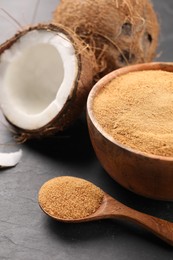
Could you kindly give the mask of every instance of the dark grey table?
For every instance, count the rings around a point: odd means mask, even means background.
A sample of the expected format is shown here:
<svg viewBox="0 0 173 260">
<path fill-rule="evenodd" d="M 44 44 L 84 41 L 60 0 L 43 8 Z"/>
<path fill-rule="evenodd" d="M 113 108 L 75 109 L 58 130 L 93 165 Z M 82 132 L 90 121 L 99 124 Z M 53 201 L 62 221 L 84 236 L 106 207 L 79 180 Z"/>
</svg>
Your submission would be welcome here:
<svg viewBox="0 0 173 260">
<path fill-rule="evenodd" d="M 53 221 L 43 214 L 37 203 L 37 194 L 40 187 L 45 181 L 56 176 L 68 175 L 86 178 L 101 187 L 107 192 L 127 205 L 146 213 L 172 221 L 173 221 L 173 203 L 169 202 L 161 202 L 143 198 L 132 193 L 124 189 L 117 184 L 108 176 L 99 163 L 94 153 L 89 139 L 85 116 L 76 122 L 74 126 L 66 132 L 64 136 L 51 138 L 38 141 L 31 141 L 20 146 L 23 150 L 23 157 L 19 164 L 14 168 L 0 171 L 0 260 L 8 259 L 13 260 L 91 260 L 95 259 L 104 260 L 110 260 L 115 259 L 120 260 L 173 259 L 173 249 L 148 232 L 134 225 L 125 222 L 112 220 L 107 220 L 83 224 L 64 224 Z M 57 4 L 58 0 L 44 0 L 40 1 L 40 6 L 35 17 L 34 12 L 36 0 L 0 0 L 0 7 L 5 9 L 23 26 L 30 23 L 43 21 L 45 22 L 49 20 L 52 12 Z M 165 61 L 173 61 L 173 0 L 167 0 L 163 1 L 155 0 L 153 2 L 158 14 L 161 26 L 160 42 L 158 52 L 160 55 L 156 60 Z M 11 19 L 2 11 L 0 11 L 0 42 L 2 42 L 7 38 L 15 33 L 19 28 L 15 21 Z M 0 124 L 0 151 L 7 151 L 16 150 L 17 147 L 11 137 L 8 127 L 6 128 L 4 124 Z"/>
</svg>

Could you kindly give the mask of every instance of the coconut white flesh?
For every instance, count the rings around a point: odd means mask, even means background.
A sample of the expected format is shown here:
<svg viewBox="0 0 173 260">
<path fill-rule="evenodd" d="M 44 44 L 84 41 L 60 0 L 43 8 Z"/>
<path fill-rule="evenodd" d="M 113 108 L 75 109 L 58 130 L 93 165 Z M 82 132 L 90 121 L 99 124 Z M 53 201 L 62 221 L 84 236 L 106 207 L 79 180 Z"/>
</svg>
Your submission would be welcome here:
<svg viewBox="0 0 173 260">
<path fill-rule="evenodd" d="M 30 130 L 38 129 L 44 126 L 48 123 L 60 112 L 73 88 L 78 71 L 78 67 L 76 55 L 73 45 L 64 34 L 45 30 L 33 30 L 23 36 L 7 50 L 1 55 L 0 64 L 0 102 L 3 113 L 11 123 L 20 128 Z"/>
<path fill-rule="evenodd" d="M 19 150 L 19 151 L 8 153 L 0 153 L 0 168 L 12 167 L 19 163 L 20 160 L 22 155 L 22 150 Z"/>
</svg>

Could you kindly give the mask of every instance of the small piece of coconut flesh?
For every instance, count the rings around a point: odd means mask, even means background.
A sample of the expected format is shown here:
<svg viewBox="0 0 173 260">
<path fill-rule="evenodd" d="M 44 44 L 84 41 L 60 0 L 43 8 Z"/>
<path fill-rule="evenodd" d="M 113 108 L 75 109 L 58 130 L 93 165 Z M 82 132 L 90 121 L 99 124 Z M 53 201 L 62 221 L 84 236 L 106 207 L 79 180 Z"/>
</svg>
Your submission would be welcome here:
<svg viewBox="0 0 173 260">
<path fill-rule="evenodd" d="M 17 150 L 19 151 L 8 153 L 0 153 L 0 168 L 3 168 L 12 167 L 18 164 L 21 158 L 22 154 L 22 150 Z"/>
<path fill-rule="evenodd" d="M 78 62 L 76 56 L 75 50 L 71 42 L 64 34 L 51 31 L 34 29 L 34 30 L 28 32 L 15 42 L 9 49 L 5 50 L 1 56 L 0 63 L 0 84 L 1 88 L 0 93 L 0 102 L 3 113 L 10 122 L 16 126 L 23 129 L 32 130 L 38 129 L 44 126 L 57 116 L 56 115 L 60 112 L 67 100 L 74 86 L 77 75 Z"/>
</svg>

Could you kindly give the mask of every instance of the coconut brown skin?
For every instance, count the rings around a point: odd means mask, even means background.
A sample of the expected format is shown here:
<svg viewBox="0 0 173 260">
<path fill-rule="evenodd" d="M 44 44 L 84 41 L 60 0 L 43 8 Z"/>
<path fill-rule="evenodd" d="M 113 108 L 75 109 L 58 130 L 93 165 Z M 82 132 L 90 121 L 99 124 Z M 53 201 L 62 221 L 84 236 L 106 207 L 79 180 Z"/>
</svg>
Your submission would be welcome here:
<svg viewBox="0 0 173 260">
<path fill-rule="evenodd" d="M 62 109 L 53 120 L 43 127 L 35 130 L 30 130 L 18 128 L 11 120 L 9 123 L 15 127 L 16 131 L 16 139 L 20 142 L 24 142 L 29 139 L 33 138 L 37 138 L 45 136 L 50 135 L 56 132 L 62 131 L 72 125 L 75 120 L 80 116 L 86 103 L 87 96 L 93 85 L 93 74 L 94 72 L 93 67 L 94 57 L 92 52 L 86 48 L 86 45 L 76 36 L 66 28 L 61 25 L 57 25 L 49 24 L 50 25 L 39 24 L 39 25 L 27 28 L 19 32 L 0 46 L 0 55 L 9 48 L 23 36 L 32 30 L 40 30 L 55 31 L 58 33 L 63 33 L 70 40 L 73 45 L 76 52 L 76 56 L 78 61 L 77 68 L 78 73 L 74 83 L 72 81 L 73 87 L 71 93 L 70 92 L 66 102 Z"/>
<path fill-rule="evenodd" d="M 158 19 L 151 3 L 149 0 L 145 0 L 141 1 L 137 0 L 82 0 L 61 0 L 54 13 L 53 18 L 53 23 L 60 23 L 70 28 L 80 36 L 94 50 L 97 62 L 97 73 L 96 78 L 99 78 L 111 71 L 118 68 L 131 64 L 148 62 L 152 60 L 156 53 L 159 31 Z"/>
</svg>

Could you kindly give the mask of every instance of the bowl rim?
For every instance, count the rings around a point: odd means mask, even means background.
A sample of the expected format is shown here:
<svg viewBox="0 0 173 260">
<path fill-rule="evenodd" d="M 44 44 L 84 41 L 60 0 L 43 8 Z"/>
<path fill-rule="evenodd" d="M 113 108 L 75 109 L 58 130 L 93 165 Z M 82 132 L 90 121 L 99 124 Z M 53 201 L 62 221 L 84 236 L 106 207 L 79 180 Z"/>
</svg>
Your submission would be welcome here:
<svg viewBox="0 0 173 260">
<path fill-rule="evenodd" d="M 87 114 L 95 128 L 99 131 L 102 136 L 107 139 L 112 143 L 126 151 L 131 152 L 139 156 L 146 157 L 151 159 L 160 160 L 167 162 L 172 162 L 173 160 L 173 156 L 164 156 L 152 154 L 135 149 L 123 144 L 114 138 L 104 130 L 102 126 L 100 125 L 95 116 L 92 108 L 94 99 L 96 95 L 100 90 L 102 88 L 112 80 L 119 76 L 132 72 L 146 70 L 161 70 L 166 71 L 173 72 L 173 62 L 150 62 L 148 63 L 144 63 L 132 65 L 117 69 L 107 74 L 103 77 L 94 85 L 89 94 L 87 100 L 86 109 L 87 107 Z"/>
</svg>

